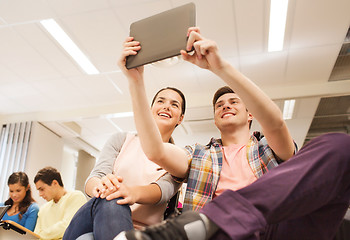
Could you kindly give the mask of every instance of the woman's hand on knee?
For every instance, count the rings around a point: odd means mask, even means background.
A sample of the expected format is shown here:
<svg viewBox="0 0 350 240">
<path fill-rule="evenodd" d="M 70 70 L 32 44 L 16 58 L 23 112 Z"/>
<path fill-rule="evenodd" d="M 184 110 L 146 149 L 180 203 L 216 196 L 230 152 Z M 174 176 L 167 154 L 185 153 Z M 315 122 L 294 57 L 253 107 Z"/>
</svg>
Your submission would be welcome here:
<svg viewBox="0 0 350 240">
<path fill-rule="evenodd" d="M 107 174 L 105 177 L 101 178 L 101 184 L 100 184 L 98 189 L 96 190 L 100 191 L 100 196 L 101 198 L 105 198 L 111 194 L 115 192 L 116 192 L 119 187 L 119 184 L 123 181 L 122 177 L 114 175 L 115 174 Z"/>
<path fill-rule="evenodd" d="M 119 187 L 114 193 L 112 193 L 105 198 L 108 200 L 116 199 L 119 198 L 123 198 L 118 200 L 117 199 L 117 203 L 122 205 L 125 204 L 133 205 L 136 201 L 137 199 L 137 195 L 135 191 L 134 192 L 132 187 L 129 187 L 122 183 L 121 184 L 120 182 Z"/>
</svg>

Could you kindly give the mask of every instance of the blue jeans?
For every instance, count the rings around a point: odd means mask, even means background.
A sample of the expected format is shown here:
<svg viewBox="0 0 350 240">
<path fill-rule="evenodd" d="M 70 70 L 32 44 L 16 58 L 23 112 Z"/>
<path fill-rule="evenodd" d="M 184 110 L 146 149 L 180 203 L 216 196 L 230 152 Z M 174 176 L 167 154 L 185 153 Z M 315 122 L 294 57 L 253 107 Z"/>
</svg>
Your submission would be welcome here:
<svg viewBox="0 0 350 240">
<path fill-rule="evenodd" d="M 133 224 L 131 218 L 131 211 L 129 205 L 120 205 L 116 203 L 117 199 L 115 199 L 108 201 L 106 199 L 96 198 L 92 198 L 77 211 L 70 223 L 63 237 L 64 240 L 72 240 L 76 239 L 81 236 L 80 239 L 111 240 L 117 235 L 121 232 L 124 231 L 133 229 Z"/>
</svg>

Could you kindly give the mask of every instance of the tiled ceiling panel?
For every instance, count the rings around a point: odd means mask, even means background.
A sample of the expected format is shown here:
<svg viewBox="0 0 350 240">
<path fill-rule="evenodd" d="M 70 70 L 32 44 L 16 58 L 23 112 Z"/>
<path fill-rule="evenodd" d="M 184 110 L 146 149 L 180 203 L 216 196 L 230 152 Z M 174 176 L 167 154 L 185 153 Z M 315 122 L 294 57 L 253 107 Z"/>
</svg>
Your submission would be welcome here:
<svg viewBox="0 0 350 240">
<path fill-rule="evenodd" d="M 342 43 L 344 38 L 344 28 L 348 28 L 350 19 L 349 11 L 350 7 L 350 1 L 345 0 L 329 1 L 310 0 L 306 1 L 302 0 L 297 0 L 296 3 L 294 19 L 292 30 L 291 43 L 290 48 L 302 48 L 316 46 L 321 46 L 329 44 Z M 323 34 L 327 32 L 333 34 Z"/>
<path fill-rule="evenodd" d="M 0 1 L 0 15 L 3 20 L 8 24 L 23 24 L 24 22 L 28 22 L 40 20 L 50 18 L 56 14 L 48 5 L 45 1 L 41 1 L 35 0 L 31 1 L 21 0 L 11 0 L 9 1 Z"/>
<path fill-rule="evenodd" d="M 82 74 L 83 72 L 80 68 L 74 61 L 71 57 L 46 31 L 39 23 L 33 23 L 31 24 L 19 25 L 12 28 L 25 40 L 27 44 L 35 50 L 50 67 L 56 70 L 56 75 L 57 77 L 68 76 L 74 76 Z M 54 78 L 55 76 L 48 76 L 44 75 L 45 68 L 37 73 L 41 75 L 41 79 L 46 78 Z"/>
</svg>

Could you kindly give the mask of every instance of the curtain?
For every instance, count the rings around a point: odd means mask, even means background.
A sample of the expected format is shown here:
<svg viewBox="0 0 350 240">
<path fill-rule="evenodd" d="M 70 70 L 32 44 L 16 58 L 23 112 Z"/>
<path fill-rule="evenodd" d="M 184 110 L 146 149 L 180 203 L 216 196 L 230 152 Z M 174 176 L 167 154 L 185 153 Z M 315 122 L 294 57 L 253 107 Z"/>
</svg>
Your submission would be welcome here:
<svg viewBox="0 0 350 240">
<path fill-rule="evenodd" d="M 4 202 L 8 197 L 9 192 L 7 184 L 8 177 L 14 172 L 20 171 L 24 171 L 30 137 L 32 122 L 23 122 L 19 123 L 12 123 L 3 125 L 1 129 L 0 142 L 0 202 Z"/>
</svg>

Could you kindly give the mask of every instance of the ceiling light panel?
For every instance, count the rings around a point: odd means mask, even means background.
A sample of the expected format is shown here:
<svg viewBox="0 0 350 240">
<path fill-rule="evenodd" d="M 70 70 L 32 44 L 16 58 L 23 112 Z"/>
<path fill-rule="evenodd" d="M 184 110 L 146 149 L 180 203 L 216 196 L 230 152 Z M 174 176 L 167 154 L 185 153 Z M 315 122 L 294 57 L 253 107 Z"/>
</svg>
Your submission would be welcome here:
<svg viewBox="0 0 350 240">
<path fill-rule="evenodd" d="M 79 48 L 65 32 L 57 23 L 54 19 L 48 19 L 40 21 L 41 24 L 52 36 L 65 50 L 76 62 L 87 74 L 99 74 L 99 71 L 97 69 L 91 62 L 88 58 Z"/>
<path fill-rule="evenodd" d="M 285 30 L 288 5 L 288 0 L 271 0 L 270 11 L 269 35 L 268 48 L 268 52 L 281 51 L 283 48 Z"/>
<path fill-rule="evenodd" d="M 294 110 L 295 103 L 295 99 L 290 99 L 292 100 L 285 100 L 284 104 L 283 113 L 283 119 L 288 120 L 288 119 L 292 119 Z"/>
</svg>

